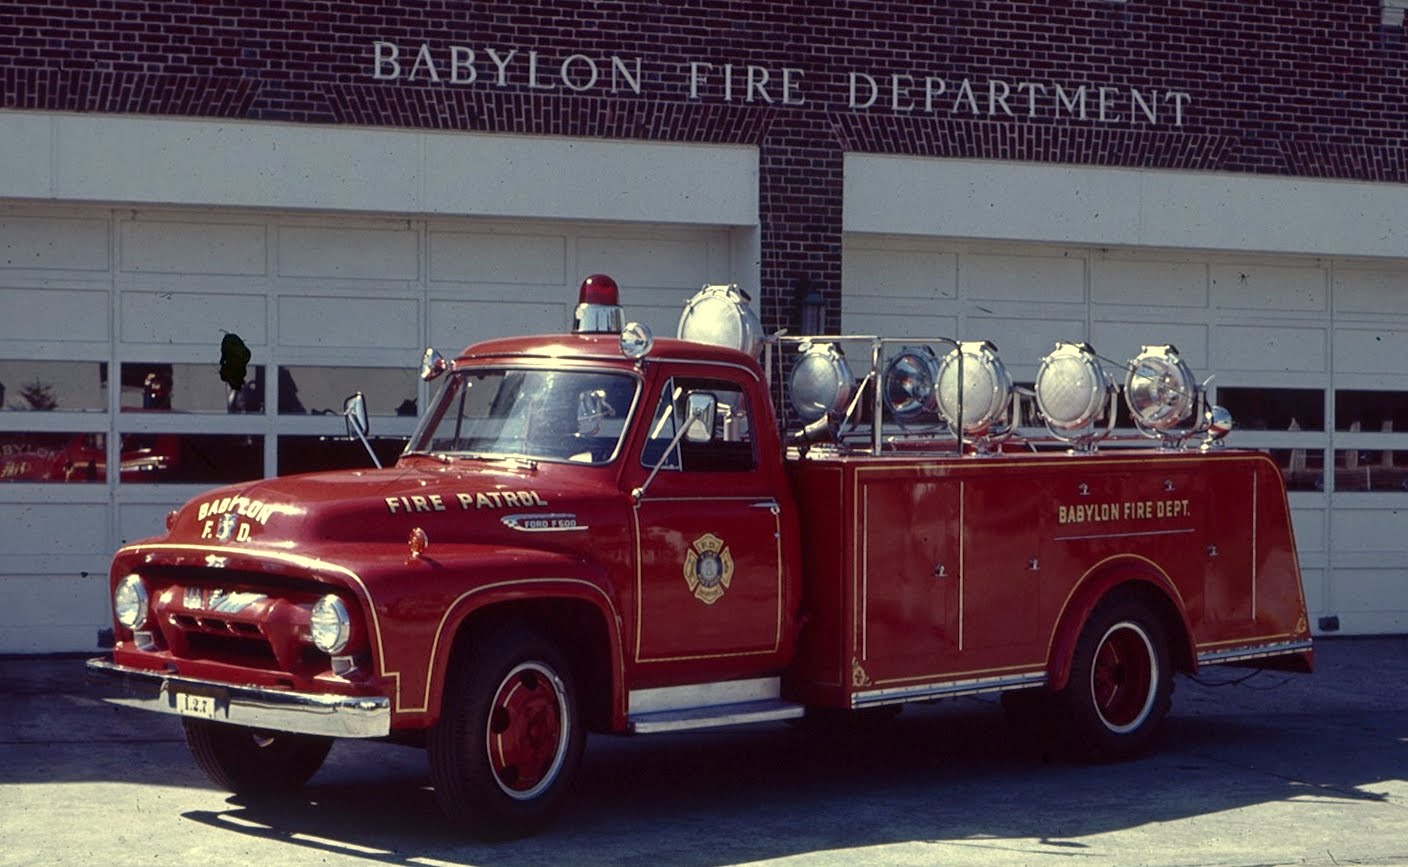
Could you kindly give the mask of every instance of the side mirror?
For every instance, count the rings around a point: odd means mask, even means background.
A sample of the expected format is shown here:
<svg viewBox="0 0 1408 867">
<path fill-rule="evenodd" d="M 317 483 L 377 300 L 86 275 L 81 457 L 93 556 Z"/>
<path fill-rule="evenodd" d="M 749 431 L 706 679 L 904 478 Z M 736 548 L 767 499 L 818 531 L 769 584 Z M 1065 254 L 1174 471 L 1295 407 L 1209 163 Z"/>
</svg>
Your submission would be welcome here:
<svg viewBox="0 0 1408 867">
<path fill-rule="evenodd" d="M 694 443 L 706 443 L 712 441 L 717 411 L 717 398 L 712 393 L 696 393 L 688 394 L 687 403 L 687 414 L 684 433 L 687 441 Z"/>
<path fill-rule="evenodd" d="M 446 372 L 449 366 L 447 361 L 439 351 L 431 347 L 426 349 L 423 355 L 419 375 L 423 381 L 432 381 Z"/>
<path fill-rule="evenodd" d="M 343 414 L 345 420 L 348 437 L 360 440 L 377 468 L 382 466 L 367 438 L 367 434 L 369 430 L 369 417 L 364 396 L 361 392 L 356 392 L 344 401 Z"/>
</svg>

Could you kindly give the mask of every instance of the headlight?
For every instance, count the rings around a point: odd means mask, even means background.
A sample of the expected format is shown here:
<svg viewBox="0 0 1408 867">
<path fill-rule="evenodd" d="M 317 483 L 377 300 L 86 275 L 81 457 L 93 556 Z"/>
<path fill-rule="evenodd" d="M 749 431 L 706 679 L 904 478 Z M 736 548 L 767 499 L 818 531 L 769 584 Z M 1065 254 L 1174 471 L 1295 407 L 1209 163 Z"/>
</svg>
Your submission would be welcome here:
<svg viewBox="0 0 1408 867">
<path fill-rule="evenodd" d="M 310 634 L 312 642 L 317 649 L 328 654 L 337 654 L 345 648 L 350 638 L 350 618 L 347 608 L 337 596 L 330 594 L 319 599 L 312 609 L 310 617 Z"/>
<path fill-rule="evenodd" d="M 114 610 L 118 623 L 129 629 L 137 629 L 146 623 L 149 610 L 148 602 L 149 598 L 141 578 L 136 573 L 125 576 L 114 590 Z"/>
</svg>

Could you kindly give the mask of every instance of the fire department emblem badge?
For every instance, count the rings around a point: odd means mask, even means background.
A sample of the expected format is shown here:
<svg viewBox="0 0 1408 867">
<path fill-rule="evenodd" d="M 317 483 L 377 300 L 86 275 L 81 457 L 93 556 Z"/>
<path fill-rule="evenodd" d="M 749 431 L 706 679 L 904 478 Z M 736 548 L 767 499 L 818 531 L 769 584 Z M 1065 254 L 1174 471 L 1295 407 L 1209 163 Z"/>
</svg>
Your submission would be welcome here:
<svg viewBox="0 0 1408 867">
<path fill-rule="evenodd" d="M 730 551 L 724 542 L 712 534 L 706 534 L 694 541 L 687 553 L 683 569 L 685 581 L 695 597 L 706 604 L 712 604 L 722 597 L 731 584 L 734 567 Z"/>
<path fill-rule="evenodd" d="M 217 528 L 216 536 L 219 541 L 226 542 L 230 540 L 234 534 L 237 521 L 237 516 L 233 513 L 227 513 L 220 516 Z"/>
</svg>

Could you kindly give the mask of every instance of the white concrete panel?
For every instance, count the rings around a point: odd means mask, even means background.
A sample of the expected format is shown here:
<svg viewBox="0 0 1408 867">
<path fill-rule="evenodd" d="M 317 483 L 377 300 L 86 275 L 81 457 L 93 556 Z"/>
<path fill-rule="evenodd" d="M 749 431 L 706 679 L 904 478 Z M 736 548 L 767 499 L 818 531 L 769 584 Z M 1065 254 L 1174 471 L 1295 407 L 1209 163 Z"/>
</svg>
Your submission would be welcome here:
<svg viewBox="0 0 1408 867">
<path fill-rule="evenodd" d="M 266 271 L 266 228 L 261 224 L 190 223 L 159 221 L 124 221 L 119 224 L 121 243 L 120 270 L 128 272 L 177 273 L 208 275 L 263 275 Z"/>
<path fill-rule="evenodd" d="M 1027 319 L 978 317 L 970 316 L 967 320 L 965 333 L 960 337 L 965 340 L 989 340 L 999 348 L 1001 359 L 1017 378 L 1029 378 L 1034 376 L 1042 357 L 1049 354 L 1057 341 L 1085 340 L 1086 323 L 1079 320 L 1048 319 L 1037 321 Z"/>
<path fill-rule="evenodd" d="M 543 303 L 430 301 L 430 345 L 438 347 L 447 354 L 456 353 L 468 345 L 482 340 L 513 335 L 562 333 L 570 327 L 571 306 L 575 306 L 575 295 L 570 303 Z"/>
<path fill-rule="evenodd" d="M 558 286 L 568 283 L 566 271 L 566 238 L 561 235 L 541 235 L 457 232 L 431 230 L 429 276 L 432 281 L 475 282 L 532 286 Z"/>
<path fill-rule="evenodd" d="M 0 213 L 0 280 L 4 280 L 3 269 L 106 271 L 110 268 L 108 220 L 53 217 L 33 217 Z M 3 176 L 10 174 L 10 167 L 6 166 Z M 0 147 L 0 155 L 6 152 Z"/>
<path fill-rule="evenodd" d="M 1408 374 L 1408 328 L 1346 328 L 1336 328 L 1334 335 L 1334 365 L 1337 373 L 1404 374 Z"/>
<path fill-rule="evenodd" d="M 1403 214 L 1408 212 L 1408 186 L 1393 184 L 1161 170 L 1123 169 L 1012 162 L 850 154 L 846 155 L 844 230 L 857 232 L 1171 248 L 1401 257 L 1408 244 Z"/>
<path fill-rule="evenodd" d="M 236 333 L 248 346 L 267 344 L 266 300 L 264 295 L 219 293 L 126 291 L 121 294 L 119 311 L 121 339 L 123 343 L 205 345 L 212 347 L 212 361 L 218 361 L 218 348 L 225 332 Z"/>
<path fill-rule="evenodd" d="M 938 251 L 875 249 L 847 245 L 843 265 L 843 299 L 858 296 L 867 297 L 927 299 L 931 300 L 957 298 L 957 255 Z"/>
<path fill-rule="evenodd" d="M 1321 552 L 1326 551 L 1325 521 L 1326 509 L 1293 509 L 1291 510 L 1293 532 L 1295 536 L 1297 550 L 1302 553 Z"/>
<path fill-rule="evenodd" d="M 1215 264 L 1211 269 L 1212 296 L 1215 305 L 1224 308 L 1269 311 L 1319 312 L 1327 309 L 1328 297 L 1327 287 L 1328 269 L 1312 266 L 1281 266 L 1262 263 Z"/>
<path fill-rule="evenodd" d="M 117 508 L 119 544 L 126 544 L 165 533 L 165 517 L 176 504 L 124 503 Z"/>
<path fill-rule="evenodd" d="M 501 136 L 423 133 L 426 188 L 421 210 L 439 214 L 494 214 L 503 216 L 693 224 L 758 225 L 758 160 L 755 148 L 531 136 Z"/>
<path fill-rule="evenodd" d="M 0 340 L 31 340 L 51 342 L 80 341 L 111 341 L 109 304 L 110 297 L 107 291 L 52 289 L 22 289 L 0 288 L 0 310 L 8 311 L 0 317 Z"/>
<path fill-rule="evenodd" d="M 0 154 L 4 154 L 4 172 L 0 174 L 0 198 L 40 199 L 53 197 L 55 193 L 51 158 L 55 116 L 45 113 L 17 111 L 0 111 Z"/>
<path fill-rule="evenodd" d="M 99 628 L 108 628 L 108 624 L 69 625 L 49 624 L 37 625 L 25 623 L 0 625 L 0 653 L 37 654 L 98 650 L 97 636 Z M 0 583 L 0 609 L 7 607 L 12 596 L 17 597 L 33 591 L 26 587 L 7 589 Z"/>
<path fill-rule="evenodd" d="M 849 334 L 868 334 L 898 338 L 907 337 L 924 338 L 945 337 L 956 340 L 958 330 L 957 317 L 953 315 L 938 315 L 913 312 L 906 313 L 899 309 L 899 305 L 888 304 L 883 307 L 872 305 L 843 306 L 842 332 Z"/>
<path fill-rule="evenodd" d="M 1343 626 L 1355 627 L 1356 623 L 1344 624 L 1348 614 L 1394 615 L 1393 620 L 1404 626 L 1408 626 L 1408 595 L 1405 591 L 1402 568 L 1368 569 L 1340 568 L 1335 571 L 1332 595 L 1332 608 L 1340 614 Z M 1361 628 L 1355 631 L 1363 632 L 1367 630 Z"/>
<path fill-rule="evenodd" d="M 1337 266 L 1334 271 L 1334 303 L 1336 313 L 1380 315 L 1385 314 L 1408 315 L 1408 269 L 1365 269 Z"/>
<path fill-rule="evenodd" d="M 0 522 L 0 552 L 7 558 L 48 555 L 54 553 L 95 557 L 95 562 L 105 563 L 111 554 L 107 542 L 107 504 L 92 504 L 57 502 L 41 503 L 27 502 L 7 506 L 5 520 Z"/>
<path fill-rule="evenodd" d="M 413 298 L 367 298 L 300 296 L 283 296 L 278 299 L 278 329 L 279 343 L 284 346 L 357 348 L 368 347 L 387 349 L 399 347 L 414 348 L 420 345 L 420 302 Z"/>
<path fill-rule="evenodd" d="M 1137 356 L 1144 345 L 1156 346 L 1170 344 L 1177 348 L 1182 359 L 1190 365 L 1196 377 L 1204 378 L 1211 372 L 1208 357 L 1208 327 L 1204 325 L 1122 320 L 1098 320 L 1092 324 L 1091 343 L 1100 355 L 1121 365 Z M 1124 370 L 1114 364 L 1106 364 L 1107 372 L 1122 385 L 1125 375 Z"/>
<path fill-rule="evenodd" d="M 1218 327 L 1215 336 L 1216 348 L 1212 366 L 1218 371 L 1287 371 L 1320 372 L 1325 370 L 1328 358 L 1326 329 L 1318 328 L 1222 325 Z"/>
<path fill-rule="evenodd" d="M 278 232 L 277 274 L 287 277 L 315 277 L 410 281 L 417 279 L 419 272 L 419 233 L 413 229 L 326 228 L 295 226 L 280 226 Z"/>
<path fill-rule="evenodd" d="M 0 176 L 0 198 L 36 196 L 52 200 L 336 210 L 372 213 L 422 213 L 757 226 L 758 162 L 756 149 L 747 147 L 413 131 L 217 120 L 8 112 L 0 126 L 0 153 L 33 146 L 48 124 L 53 144 L 34 157 L 24 179 L 9 171 Z"/>
<path fill-rule="evenodd" d="M 1340 505 L 1330 512 L 1330 535 L 1332 550 L 1353 553 L 1372 551 L 1402 551 L 1404 533 L 1408 528 L 1408 519 L 1402 509 L 1366 508 Z M 1396 560 L 1401 575 L 1403 567 L 1408 567 L 1407 559 L 1401 552 Z M 1405 607 L 1408 607 L 1408 585 L 1404 586 Z"/>
<path fill-rule="evenodd" d="M 1134 305 L 1141 306 L 1205 308 L 1208 300 L 1208 266 L 1201 262 L 1177 262 L 1152 259 L 1134 259 L 1091 257 L 1091 302 L 1097 304 Z"/>
<path fill-rule="evenodd" d="M 729 274 L 710 274 L 709 238 L 614 238 L 585 236 L 577 242 L 577 265 L 583 276 L 594 273 L 604 273 L 614 277 L 624 294 L 634 287 L 675 288 L 692 292 L 707 284 L 729 282 Z M 751 294 L 752 287 L 745 287 Z M 622 303 L 629 303 L 628 296 Z"/>
<path fill-rule="evenodd" d="M 1053 302 L 1083 303 L 1085 299 L 1085 262 L 1082 256 L 1061 256 L 965 254 L 959 258 L 958 278 L 963 297 L 970 299 L 1028 301 L 1040 303 Z"/>
</svg>

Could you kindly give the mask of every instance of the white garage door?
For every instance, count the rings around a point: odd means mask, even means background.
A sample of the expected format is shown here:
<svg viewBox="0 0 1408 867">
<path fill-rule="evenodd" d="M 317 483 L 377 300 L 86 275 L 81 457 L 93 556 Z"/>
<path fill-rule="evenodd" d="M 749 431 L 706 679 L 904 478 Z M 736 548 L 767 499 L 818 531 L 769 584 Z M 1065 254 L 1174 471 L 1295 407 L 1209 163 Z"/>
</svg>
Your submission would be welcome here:
<svg viewBox="0 0 1408 867">
<path fill-rule="evenodd" d="M 117 544 L 155 533 L 170 508 L 216 483 L 334 465 L 366 465 L 359 446 L 324 439 L 343 430 L 333 413 L 351 390 L 363 390 L 388 452 L 410 433 L 427 392 L 414 375 L 423 346 L 434 345 L 448 354 L 484 337 L 567 330 L 580 281 L 587 273 L 608 272 L 620 283 L 629 316 L 669 335 L 685 299 L 702 284 L 737 279 L 730 230 L 467 220 L 350 219 L 232 211 L 14 207 L 0 212 L 0 506 L 8 520 L 0 523 L 0 653 L 89 650 L 108 621 L 106 563 Z M 247 386 L 233 399 L 217 372 L 225 335 L 234 334 L 251 350 Z"/>
<path fill-rule="evenodd" d="M 1231 409 L 1239 425 L 1232 444 L 1271 449 L 1286 472 L 1312 624 L 1352 634 L 1408 632 L 1408 261 L 1142 251 L 990 242 L 974 243 L 856 234 L 846 239 L 843 313 L 845 331 L 900 336 L 936 335 L 994 341 L 1015 379 L 1029 381 L 1056 340 L 1088 340 L 1103 356 L 1124 362 L 1144 344 L 1173 343 L 1201 377 L 1216 373 L 1214 399 Z"/>
</svg>

